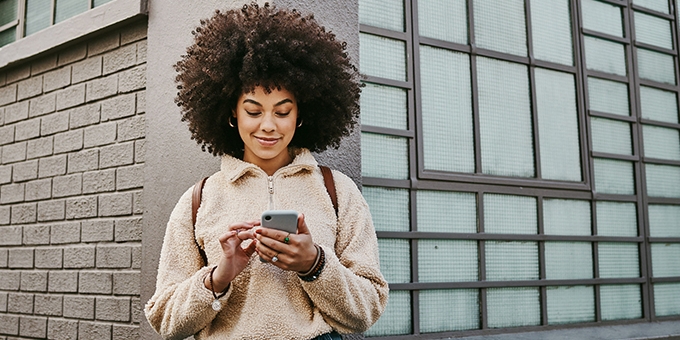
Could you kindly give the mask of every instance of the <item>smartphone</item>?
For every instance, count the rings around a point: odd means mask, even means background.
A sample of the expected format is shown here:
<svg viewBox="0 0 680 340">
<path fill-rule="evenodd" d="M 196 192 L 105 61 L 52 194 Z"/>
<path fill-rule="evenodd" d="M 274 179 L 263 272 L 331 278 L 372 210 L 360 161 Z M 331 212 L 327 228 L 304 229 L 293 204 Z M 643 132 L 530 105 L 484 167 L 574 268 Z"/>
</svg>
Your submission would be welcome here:
<svg viewBox="0 0 680 340">
<path fill-rule="evenodd" d="M 297 223 L 298 213 L 293 210 L 268 210 L 262 213 L 261 222 L 262 227 L 271 228 L 293 233 L 297 233 Z"/>
</svg>

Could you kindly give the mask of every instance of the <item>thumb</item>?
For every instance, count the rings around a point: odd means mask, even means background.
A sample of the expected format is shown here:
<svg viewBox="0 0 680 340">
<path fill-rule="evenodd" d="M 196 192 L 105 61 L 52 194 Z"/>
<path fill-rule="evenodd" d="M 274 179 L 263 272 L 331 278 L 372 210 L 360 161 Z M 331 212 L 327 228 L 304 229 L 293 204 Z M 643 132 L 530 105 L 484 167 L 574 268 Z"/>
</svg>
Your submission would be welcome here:
<svg viewBox="0 0 680 340">
<path fill-rule="evenodd" d="M 305 221 L 304 214 L 300 213 L 298 216 L 297 224 L 298 234 L 310 234 L 310 232 L 307 226 Z"/>
</svg>

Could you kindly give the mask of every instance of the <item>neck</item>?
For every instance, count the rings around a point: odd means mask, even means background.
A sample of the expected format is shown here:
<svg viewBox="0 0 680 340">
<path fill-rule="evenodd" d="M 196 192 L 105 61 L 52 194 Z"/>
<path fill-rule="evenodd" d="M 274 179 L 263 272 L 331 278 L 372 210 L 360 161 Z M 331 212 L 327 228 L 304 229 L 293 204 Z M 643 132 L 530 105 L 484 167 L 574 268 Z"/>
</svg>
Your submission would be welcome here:
<svg viewBox="0 0 680 340">
<path fill-rule="evenodd" d="M 290 151 L 288 152 L 283 152 L 279 155 L 274 158 L 265 160 L 255 157 L 251 157 L 254 155 L 245 154 L 243 160 L 250 163 L 254 164 L 261 168 L 268 176 L 272 176 L 276 171 L 292 162 L 294 157 L 292 156 Z"/>
</svg>

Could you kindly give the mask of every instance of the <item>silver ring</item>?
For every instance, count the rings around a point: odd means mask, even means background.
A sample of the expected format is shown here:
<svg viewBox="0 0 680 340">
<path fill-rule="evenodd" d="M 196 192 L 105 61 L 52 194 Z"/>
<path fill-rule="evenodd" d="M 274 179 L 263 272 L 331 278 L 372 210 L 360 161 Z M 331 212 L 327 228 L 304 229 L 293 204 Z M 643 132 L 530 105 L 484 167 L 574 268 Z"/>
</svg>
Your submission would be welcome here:
<svg viewBox="0 0 680 340">
<path fill-rule="evenodd" d="M 271 262 L 276 262 L 278 261 L 278 257 L 275 255 L 276 256 L 272 257 Z"/>
</svg>

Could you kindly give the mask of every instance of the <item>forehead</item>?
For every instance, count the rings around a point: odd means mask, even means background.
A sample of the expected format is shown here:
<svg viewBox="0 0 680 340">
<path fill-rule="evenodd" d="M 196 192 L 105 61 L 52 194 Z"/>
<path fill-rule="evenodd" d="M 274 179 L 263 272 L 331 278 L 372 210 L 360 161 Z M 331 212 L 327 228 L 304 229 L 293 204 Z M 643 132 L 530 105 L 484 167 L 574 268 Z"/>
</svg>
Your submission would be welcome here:
<svg viewBox="0 0 680 340">
<path fill-rule="evenodd" d="M 265 88 L 261 86 L 257 86 L 250 92 L 245 92 L 240 96 L 239 100 L 239 104 L 246 102 L 250 102 L 254 101 L 260 104 L 272 104 L 279 103 L 283 101 L 289 101 L 295 103 L 295 97 L 293 93 L 283 88 L 279 89 L 274 88 L 267 92 Z"/>
</svg>

